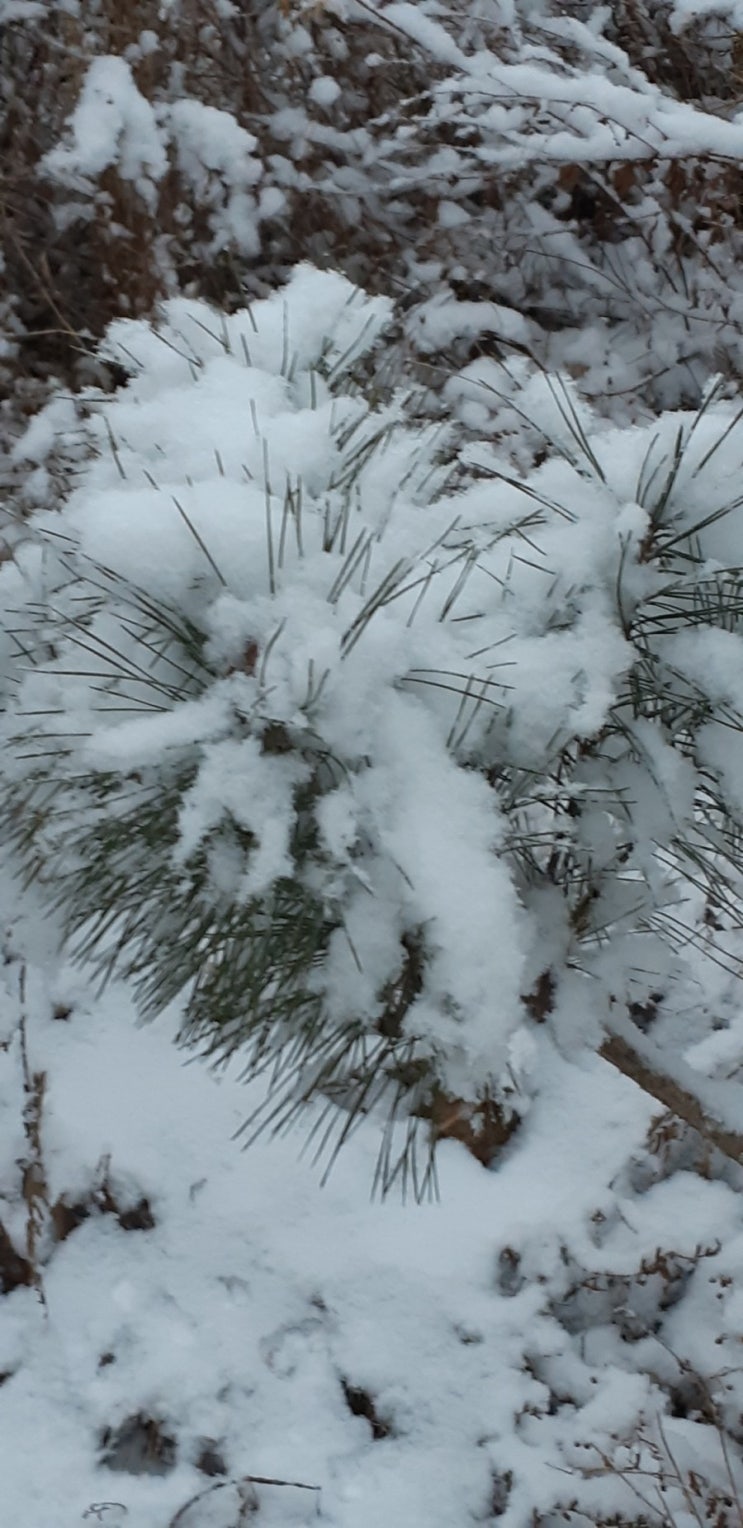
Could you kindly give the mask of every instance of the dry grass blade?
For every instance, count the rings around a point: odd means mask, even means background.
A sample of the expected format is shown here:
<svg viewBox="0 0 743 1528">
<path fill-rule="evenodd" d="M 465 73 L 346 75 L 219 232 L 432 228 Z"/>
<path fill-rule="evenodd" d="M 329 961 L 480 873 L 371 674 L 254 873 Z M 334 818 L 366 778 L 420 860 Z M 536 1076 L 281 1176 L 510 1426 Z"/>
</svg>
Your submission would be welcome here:
<svg viewBox="0 0 743 1528">
<path fill-rule="evenodd" d="M 169 1521 L 168 1528 L 179 1528 L 179 1525 L 185 1525 L 192 1508 L 216 1493 L 230 1489 L 237 1492 L 241 1502 L 240 1521 L 243 1521 L 243 1505 L 249 1502 L 248 1515 L 252 1515 L 256 1505 L 255 1493 L 249 1489 L 247 1494 L 245 1489 L 257 1486 L 286 1487 L 316 1493 L 318 1515 L 320 1510 L 320 1499 L 321 1487 L 297 1481 L 250 1475 L 245 1475 L 228 1480 L 219 1481 L 196 1493 L 183 1504 Z"/>
</svg>

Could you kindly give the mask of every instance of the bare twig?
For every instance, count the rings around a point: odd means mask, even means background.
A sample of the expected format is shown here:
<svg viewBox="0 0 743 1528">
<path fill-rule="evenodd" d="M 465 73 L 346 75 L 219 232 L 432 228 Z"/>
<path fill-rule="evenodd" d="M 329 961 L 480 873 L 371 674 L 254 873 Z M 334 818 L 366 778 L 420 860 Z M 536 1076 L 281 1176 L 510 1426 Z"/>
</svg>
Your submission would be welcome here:
<svg viewBox="0 0 743 1528">
<path fill-rule="evenodd" d="M 239 1491 L 246 1486 L 265 1485 L 280 1487 L 288 1487 L 317 1493 L 318 1512 L 321 1489 L 320 1486 L 303 1482 L 250 1475 L 245 1475 L 240 1477 L 216 1483 L 195 1494 L 179 1508 L 168 1524 L 168 1528 L 177 1528 L 184 1520 L 191 1508 L 211 1494 L 224 1489 L 233 1488 Z"/>
<path fill-rule="evenodd" d="M 24 963 L 20 969 L 19 984 L 20 1016 L 19 1021 L 20 1050 L 25 1100 L 23 1114 L 23 1123 L 28 1152 L 23 1167 L 22 1194 L 27 1208 L 26 1229 L 26 1253 L 34 1284 L 42 1304 L 46 1309 L 46 1298 L 39 1260 L 39 1243 L 49 1209 L 47 1184 L 42 1145 L 43 1110 L 46 1087 L 46 1073 L 32 1071 L 28 1051 L 26 993 L 26 967 Z"/>
</svg>

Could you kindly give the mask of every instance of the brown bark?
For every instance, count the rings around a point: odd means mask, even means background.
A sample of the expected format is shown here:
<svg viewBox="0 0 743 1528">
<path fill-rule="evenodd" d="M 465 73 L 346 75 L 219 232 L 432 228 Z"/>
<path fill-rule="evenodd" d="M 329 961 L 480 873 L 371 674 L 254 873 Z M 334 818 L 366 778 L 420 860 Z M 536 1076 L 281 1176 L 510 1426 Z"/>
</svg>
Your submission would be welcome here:
<svg viewBox="0 0 743 1528">
<path fill-rule="evenodd" d="M 638 1048 L 626 1036 L 612 1033 L 605 1038 L 599 1049 L 599 1054 L 668 1110 L 696 1130 L 701 1136 L 730 1160 L 743 1166 L 743 1133 L 733 1130 L 706 1107 L 690 1088 L 684 1086 L 664 1071 L 660 1054 L 657 1062 Z"/>
</svg>

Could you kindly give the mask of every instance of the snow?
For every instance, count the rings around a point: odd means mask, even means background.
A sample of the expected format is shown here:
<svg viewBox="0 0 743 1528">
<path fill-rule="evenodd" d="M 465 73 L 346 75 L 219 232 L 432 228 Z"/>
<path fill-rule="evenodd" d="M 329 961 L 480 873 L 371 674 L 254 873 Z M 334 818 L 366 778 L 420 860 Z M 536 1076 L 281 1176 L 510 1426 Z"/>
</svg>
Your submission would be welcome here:
<svg viewBox="0 0 743 1528">
<path fill-rule="evenodd" d="M 118 317 L 78 373 L 106 385 L 48 389 L 48 404 L 26 418 L 38 334 L 22 331 L 29 291 L 7 295 L 8 363 L 32 347 L 15 406 L 0 565 L 0 1201 L 0 1419 L 3 1520 L 13 1527 L 304 1528 L 562 1528 L 732 1528 L 743 1500 L 740 919 L 743 758 L 740 317 L 734 174 L 743 154 L 743 117 L 722 72 L 737 65 L 740 0 L 670 0 L 644 19 L 710 60 L 669 87 L 675 53 L 648 70 L 623 8 L 518 0 L 472 5 L 336 0 L 245 9 L 219 0 L 194 28 L 179 0 L 166 0 L 124 51 L 108 7 L 53 4 L 0 0 L 13 59 L 76 52 L 53 125 L 38 111 L 39 164 L 63 257 L 48 270 L 57 356 L 76 239 L 105 275 L 105 312 L 142 313 L 149 297 L 127 282 L 120 250 L 146 246 L 152 290 L 171 293 L 152 319 Z M 702 1111 L 701 1134 L 662 1105 L 673 1092 Z M 646 1071 L 642 1086 L 620 1070 L 620 1041 Z M 424 1165 L 428 1126 L 438 1141 L 434 1172 Z M 225 313 L 195 294 L 225 291 Z"/>
<path fill-rule="evenodd" d="M 178 167 L 194 200 L 207 209 L 214 226 L 213 251 L 232 241 L 247 254 L 256 254 L 260 245 L 258 230 L 259 219 L 253 189 L 262 178 L 263 168 L 255 154 L 257 139 L 239 125 L 231 114 L 195 100 L 182 99 L 172 103 L 167 116 L 167 128 L 174 144 Z"/>
<path fill-rule="evenodd" d="M 216 1439 L 231 1472 L 297 1479 L 321 1486 L 320 1521 L 375 1528 L 395 1513 L 440 1528 L 485 1504 L 490 1451 L 507 1440 L 516 1410 L 540 1389 L 520 1371 L 525 1331 L 548 1342 L 551 1323 L 532 1287 L 513 1299 L 497 1295 L 493 1279 L 500 1245 L 521 1246 L 537 1226 L 542 1244 L 574 1192 L 581 1133 L 602 1110 L 615 1114 L 615 1130 L 601 1130 L 605 1149 L 582 1180 L 586 1210 L 627 1151 L 627 1129 L 641 1131 L 646 1115 L 603 1068 L 579 1088 L 581 1128 L 574 1108 L 554 1135 L 554 1115 L 568 1100 L 545 1097 L 530 1151 L 541 1159 L 540 1131 L 551 1139 L 551 1176 L 530 1186 L 529 1152 L 490 1176 L 455 1146 L 442 1151 L 442 1202 L 428 1207 L 365 1204 L 358 1186 L 369 1179 L 376 1144 L 373 1126 L 354 1137 L 323 1190 L 310 1163 L 297 1162 L 297 1139 L 259 1144 L 244 1156 L 230 1138 L 252 1103 L 239 1081 L 183 1064 L 171 1044 L 172 1022 L 136 1031 L 126 993 L 118 988 L 100 1002 L 83 993 L 70 1020 L 54 1021 L 39 996 L 28 1026 L 34 1066 L 48 1073 L 43 1137 L 50 1198 L 81 1195 L 104 1157 L 118 1198 L 130 1203 L 145 1195 L 153 1208 L 154 1230 L 122 1232 L 112 1216 L 95 1212 L 57 1248 L 45 1276 L 46 1314 L 33 1291 L 8 1296 L 3 1365 L 17 1371 L 0 1389 L 3 1436 L 16 1464 L 5 1484 L 7 1517 L 19 1528 L 45 1524 L 51 1508 L 59 1526 L 78 1523 L 91 1501 L 122 1500 L 134 1528 L 160 1528 L 205 1481 L 193 1467 L 201 1438 Z M 96 1464 L 96 1436 L 138 1410 L 164 1419 L 177 1436 L 178 1462 L 164 1477 L 113 1473 Z M 366 1420 L 350 1416 L 340 1381 L 371 1390 L 394 1435 L 376 1443 Z M 260 1495 L 268 1522 L 314 1522 L 315 1504 L 278 1488 Z M 12 1118 L 15 1051 L 3 1056 L 3 1097 Z M 48 1440 L 43 1454 L 13 1445 L 41 1429 Z M 565 1068 L 552 1057 L 552 1094 Z"/>
<path fill-rule="evenodd" d="M 331 107 L 337 100 L 341 93 L 341 87 L 333 77 L 325 75 L 316 77 L 312 82 L 309 93 L 310 98 L 315 104 L 325 107 Z"/>
<path fill-rule="evenodd" d="M 401 899 L 411 927 L 423 926 L 431 955 L 431 971 L 424 1004 L 414 1003 L 405 1021 L 411 1035 L 426 1032 L 451 1055 L 447 1076 L 454 1094 L 468 1093 L 480 1057 L 490 1056 L 495 1074 L 505 1071 L 507 1052 L 498 1046 L 497 1029 L 502 1027 L 504 1047 L 518 1024 L 524 962 L 522 919 L 507 866 L 493 851 L 502 843 L 504 828 L 492 806 L 491 793 L 485 783 L 473 776 L 459 781 L 453 760 L 440 763 L 435 726 L 422 714 L 399 701 L 387 708 L 378 745 L 379 767 L 360 783 L 365 796 L 373 795 L 373 809 L 381 823 L 381 844 L 398 864 L 403 881 Z M 498 991 L 498 1018 L 493 1013 L 493 994 Z M 412 774 L 407 763 L 413 757 L 418 762 Z M 431 833 L 431 823 L 438 823 L 437 835 Z"/>
<path fill-rule="evenodd" d="M 39 18 L 43 15 L 44 8 L 40 0 L 0 0 L 0 21 L 7 23 L 20 20 L 32 21 Z"/>
<path fill-rule="evenodd" d="M 679 33 L 695 19 L 707 17 L 721 17 L 733 29 L 740 28 L 743 23 L 743 8 L 738 0 L 674 0 L 671 10 L 672 25 Z"/>
<path fill-rule="evenodd" d="M 97 175 L 115 164 L 124 180 L 132 182 L 148 203 L 154 206 L 154 184 L 162 178 L 167 166 L 167 157 L 153 107 L 137 88 L 129 65 L 121 58 L 112 55 L 94 59 L 89 66 L 79 102 L 73 113 L 70 124 L 71 141 L 50 151 L 45 161 L 48 174 L 74 184 L 77 178 Z"/>
<path fill-rule="evenodd" d="M 263 176 L 263 165 L 256 155 L 257 139 L 237 122 L 231 113 L 185 96 L 166 106 L 154 106 L 138 89 L 129 61 L 112 54 L 92 59 L 88 67 L 80 97 L 68 123 L 65 138 L 44 156 L 45 171 L 53 179 L 77 189 L 114 166 L 123 180 L 132 184 L 153 214 L 157 210 L 158 188 L 173 157 L 190 201 L 201 206 L 214 233 L 208 252 L 212 255 L 230 243 L 248 255 L 256 254 L 260 246 L 259 225 L 262 218 L 277 216 L 285 202 L 276 187 L 265 187 L 264 200 L 256 202 L 255 189 Z M 145 53 L 149 38 L 143 33 Z"/>
<path fill-rule="evenodd" d="M 5 1511 L 16 1528 L 74 1528 L 97 1501 L 120 1502 L 126 1528 L 165 1528 L 184 1504 L 214 1483 L 195 1466 L 207 1443 L 221 1457 L 227 1480 L 252 1475 L 316 1486 L 317 1494 L 286 1486 L 257 1486 L 262 1523 L 380 1528 L 392 1519 L 439 1528 L 486 1518 L 493 1472 L 512 1476 L 503 1518 L 506 1528 L 526 1528 L 535 1505 L 547 1513 L 576 1488 L 576 1446 L 632 1427 L 639 1408 L 651 1420 L 661 1401 L 635 1364 L 638 1346 L 605 1348 L 608 1329 L 598 1322 L 587 1342 L 564 1325 L 559 1303 L 572 1282 L 570 1260 L 620 1279 L 669 1240 L 683 1257 L 726 1236 L 726 1253 L 712 1253 L 697 1273 L 698 1299 L 735 1256 L 736 1195 L 721 1185 L 678 1174 L 637 1198 L 626 1182 L 626 1168 L 653 1111 L 650 1102 L 597 1059 L 582 1069 L 540 1044 L 540 1089 L 519 1145 L 489 1174 L 453 1142 L 440 1149 L 440 1202 L 427 1205 L 369 1204 L 366 1194 L 377 1146 L 375 1127 L 368 1123 L 347 1143 L 324 1189 L 310 1160 L 298 1160 L 298 1138 L 264 1140 L 242 1154 L 232 1137 L 254 1101 L 234 1068 L 220 1076 L 182 1060 L 172 1043 L 175 1014 L 144 1030 L 134 1027 L 131 1001 L 120 986 L 98 1000 L 67 969 L 47 967 L 46 983 L 31 983 L 26 1019 L 31 1065 L 47 1074 L 42 1142 L 49 1200 L 81 1201 L 103 1174 L 121 1207 L 148 1199 L 153 1228 L 123 1230 L 112 1213 L 97 1209 L 53 1249 L 44 1271 L 44 1306 L 33 1290 L 17 1289 L 3 1301 L 0 1419 L 6 1448 Z M 156 1419 L 175 1443 L 175 1460 L 159 1475 L 101 1464 L 103 1435 L 138 1413 Z M 16 1149 L 21 1099 L 16 1035 L 0 1059 L 3 1147 Z M 191 1521 L 226 1528 L 234 1519 L 236 1490 L 226 1488 L 191 1511 Z M 342 1384 L 371 1395 L 389 1433 L 375 1439 L 369 1421 L 350 1412 Z M 693 1314 L 681 1325 L 673 1309 L 664 1317 L 669 1340 L 682 1351 L 695 1339 Z M 66 1020 L 51 1017 L 52 1000 L 74 989 L 74 1009 Z M 551 1415 L 547 1392 L 566 1388 L 574 1401 Z M 602 1488 L 602 1504 L 624 1500 L 617 1480 Z M 17 952 L 5 972 L 10 993 L 20 968 Z"/>
</svg>

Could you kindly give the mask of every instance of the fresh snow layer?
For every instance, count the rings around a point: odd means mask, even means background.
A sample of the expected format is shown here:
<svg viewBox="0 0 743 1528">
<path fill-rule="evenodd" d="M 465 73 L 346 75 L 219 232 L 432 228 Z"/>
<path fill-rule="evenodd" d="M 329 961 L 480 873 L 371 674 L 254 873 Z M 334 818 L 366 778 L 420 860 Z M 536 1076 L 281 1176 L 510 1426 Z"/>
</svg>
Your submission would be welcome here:
<svg viewBox="0 0 743 1528">
<path fill-rule="evenodd" d="M 586 1447 L 653 1425 L 664 1406 L 645 1370 L 672 1364 L 665 1346 L 707 1362 L 712 1317 L 720 1322 L 720 1363 L 734 1350 L 738 1299 L 728 1273 L 742 1257 L 738 1199 L 730 1188 L 687 1172 L 641 1181 L 638 1153 L 654 1108 L 647 1098 L 596 1057 L 578 1066 L 546 1040 L 541 1045 L 538 1097 L 517 1139 L 489 1172 L 452 1141 L 439 1150 L 440 1199 L 423 1205 L 368 1200 L 379 1136 L 372 1120 L 352 1135 L 324 1187 L 297 1134 L 241 1149 L 234 1138 L 257 1096 L 233 1071 L 218 1076 L 173 1046 L 174 1014 L 143 1030 L 121 985 L 96 999 L 79 976 L 51 961 L 42 919 L 27 916 L 7 937 L 0 1112 L 3 1216 L 22 1247 L 25 1209 L 13 1193 L 13 1162 L 24 1154 L 19 985 L 25 970 L 24 1028 L 28 1068 L 45 1079 L 40 1134 L 48 1202 L 81 1203 L 104 1179 L 120 1211 L 148 1200 L 153 1226 L 127 1230 L 100 1207 L 53 1247 L 41 1240 L 43 1293 L 18 1287 L 0 1303 L 0 1435 L 3 1439 L 3 1520 L 15 1528 L 70 1528 L 91 1520 L 126 1528 L 237 1528 L 238 1480 L 249 1475 L 304 1485 L 257 1485 L 260 1528 L 323 1524 L 331 1528 L 461 1528 L 498 1517 L 504 1528 L 523 1528 L 573 1498 Z M 623 1341 L 615 1326 L 641 1327 L 648 1296 L 641 1279 L 628 1297 L 621 1281 L 668 1246 L 690 1265 L 702 1244 L 706 1252 L 680 1314 L 670 1309 L 658 1336 Z M 173 1445 L 159 1474 L 122 1449 L 116 1469 L 104 1461 L 111 1434 L 134 1416 L 153 1419 Z M 674 1448 L 695 1446 L 710 1473 L 710 1429 L 665 1420 Z M 602 1509 L 627 1507 L 627 1491 L 614 1477 L 602 1484 Z M 615 1295 L 580 1294 L 581 1268 Z M 360 1396 L 373 1399 L 374 1425 L 348 1405 Z M 210 1456 L 226 1474 L 211 1478 L 196 1467 Z"/>
<path fill-rule="evenodd" d="M 42 1135 L 49 1199 L 82 1200 L 103 1163 L 120 1204 L 151 1204 L 154 1229 L 122 1231 L 113 1215 L 95 1212 L 55 1248 L 43 1274 L 45 1306 L 34 1290 L 16 1289 L 0 1306 L 0 1434 L 3 1439 L 3 1519 L 14 1528 L 73 1528 L 94 1501 L 122 1502 L 127 1528 L 166 1528 L 182 1503 L 211 1483 L 194 1464 L 209 1439 L 233 1477 L 251 1474 L 318 1485 L 319 1494 L 286 1487 L 260 1488 L 261 1523 L 328 1523 L 344 1528 L 451 1528 L 485 1515 L 495 1469 L 514 1471 L 513 1497 L 503 1524 L 522 1524 L 531 1500 L 552 1501 L 562 1449 L 585 1429 L 580 1414 L 543 1436 L 535 1421 L 544 1404 L 545 1388 L 525 1367 L 525 1350 L 556 1352 L 566 1339 L 546 1308 L 560 1237 L 569 1224 L 575 1245 L 591 1256 L 591 1217 L 598 1210 L 621 1217 L 622 1201 L 608 1186 L 644 1133 L 649 1102 L 598 1061 L 581 1072 L 550 1051 L 539 1102 L 518 1148 L 491 1174 L 451 1142 L 440 1153 L 441 1199 L 430 1205 L 368 1202 L 378 1140 L 374 1123 L 362 1128 L 343 1151 L 324 1189 L 310 1160 L 299 1160 L 300 1137 L 260 1142 L 244 1154 L 232 1137 L 256 1099 L 233 1075 L 216 1077 L 199 1063 L 187 1064 L 172 1043 L 172 1023 L 137 1030 L 127 993 L 118 987 L 96 1001 L 69 972 L 51 981 L 30 970 L 26 1022 L 31 1067 L 46 1074 Z M 174 1467 L 162 1475 L 121 1473 L 100 1464 L 101 1436 L 136 1413 L 157 1418 L 178 1446 Z M 0 1057 L 3 1162 L 22 1151 L 20 1079 L 16 1038 Z M 587 1432 L 600 1401 L 631 1411 L 639 1378 L 589 1365 L 585 1369 Z M 519 1293 L 497 1289 L 499 1258 L 507 1247 L 523 1255 L 530 1275 Z M 374 1439 L 369 1421 L 350 1412 L 342 1384 L 370 1393 L 390 1436 Z M 235 1496 L 226 1489 L 184 1525 L 234 1522 Z M 670 1231 L 676 1211 L 668 1192 L 652 1236 Z M 72 1017 L 54 1020 L 50 1007 L 61 992 L 71 999 Z M 5 967 L 9 1005 L 19 976 L 19 961 Z M 626 1226 L 617 1218 L 616 1247 L 626 1243 Z M 719 1214 L 729 1213 L 729 1197 L 720 1189 Z"/>
</svg>

